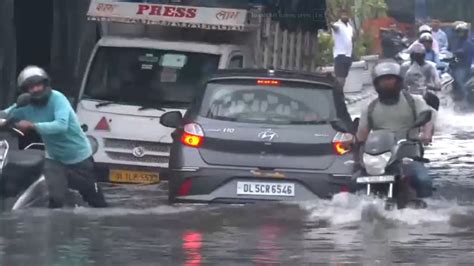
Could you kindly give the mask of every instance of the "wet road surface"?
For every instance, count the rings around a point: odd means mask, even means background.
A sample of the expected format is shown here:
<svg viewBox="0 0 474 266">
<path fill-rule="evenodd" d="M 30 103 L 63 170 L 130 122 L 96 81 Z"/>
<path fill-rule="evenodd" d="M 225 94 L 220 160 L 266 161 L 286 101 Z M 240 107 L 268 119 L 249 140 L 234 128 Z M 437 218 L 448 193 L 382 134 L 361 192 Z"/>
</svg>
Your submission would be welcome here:
<svg viewBox="0 0 474 266">
<path fill-rule="evenodd" d="M 104 210 L 84 208 L 51 211 L 42 209 L 0 214 L 0 265 L 232 265 L 389 265 L 393 264 L 440 265 L 474 265 L 474 142 L 474 114 L 461 116 L 446 110 L 440 116 L 440 131 L 435 138 L 434 145 L 426 151 L 433 174 L 436 178 L 436 197 L 428 202 L 430 207 L 425 210 L 384 211 L 382 202 L 360 196 L 340 194 L 330 201 L 319 201 L 290 204 L 269 203 L 243 206 L 202 205 L 184 206 L 167 206 L 166 183 L 150 186 L 107 186 L 106 195 L 114 207 Z"/>
</svg>

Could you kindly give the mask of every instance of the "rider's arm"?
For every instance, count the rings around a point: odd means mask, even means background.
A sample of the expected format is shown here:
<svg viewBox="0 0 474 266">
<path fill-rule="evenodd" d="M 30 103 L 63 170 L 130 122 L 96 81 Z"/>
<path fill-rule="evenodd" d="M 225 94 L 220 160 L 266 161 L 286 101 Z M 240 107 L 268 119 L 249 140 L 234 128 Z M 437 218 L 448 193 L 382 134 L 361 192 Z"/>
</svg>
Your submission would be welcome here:
<svg viewBox="0 0 474 266">
<path fill-rule="evenodd" d="M 34 123 L 34 127 L 40 135 L 46 135 L 62 133 L 66 132 L 68 128 L 70 112 L 70 106 L 69 102 L 65 96 L 61 94 L 62 95 L 55 95 L 53 107 L 54 109 L 54 120 L 50 122 L 46 122 Z"/>
<path fill-rule="evenodd" d="M 3 110 L 3 112 L 7 113 L 10 117 L 20 120 L 23 120 L 24 118 L 23 112 L 23 108 L 20 108 L 16 109 L 16 104 L 14 104 L 9 107 Z"/>
<path fill-rule="evenodd" d="M 439 75 L 436 69 L 437 68 L 433 66 L 431 70 L 432 74 L 431 72 L 431 77 L 433 77 L 433 85 L 434 85 L 436 89 L 441 89 L 441 80 Z"/>
<path fill-rule="evenodd" d="M 367 138 L 369 134 L 370 131 L 368 123 L 368 108 L 364 108 L 364 109 L 361 114 L 359 122 L 359 124 L 356 136 L 358 141 L 360 142 L 364 142 Z"/>
<path fill-rule="evenodd" d="M 431 138 L 433 133 L 434 124 L 435 124 L 436 115 L 433 115 L 433 110 L 420 95 L 418 98 L 416 94 L 413 97 L 415 102 L 415 106 L 417 111 L 418 116 L 421 112 L 426 111 L 431 111 L 432 113 L 431 119 L 428 123 L 421 127 L 421 131 L 423 135 L 428 137 Z"/>
</svg>

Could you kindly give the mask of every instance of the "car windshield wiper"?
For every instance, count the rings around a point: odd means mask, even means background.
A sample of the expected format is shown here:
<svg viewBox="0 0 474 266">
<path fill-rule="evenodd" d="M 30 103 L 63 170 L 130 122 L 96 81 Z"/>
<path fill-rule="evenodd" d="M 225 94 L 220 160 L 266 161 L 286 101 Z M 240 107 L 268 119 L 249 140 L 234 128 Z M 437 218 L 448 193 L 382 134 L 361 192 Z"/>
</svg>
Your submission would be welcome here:
<svg viewBox="0 0 474 266">
<path fill-rule="evenodd" d="M 95 107 L 98 108 L 110 105 L 116 103 L 112 101 L 104 101 L 106 102 L 101 102 L 96 104 Z"/>
<path fill-rule="evenodd" d="M 152 109 L 155 109 L 161 111 L 166 112 L 166 110 L 162 108 L 155 106 L 142 106 L 137 110 L 140 111 Z"/>
</svg>

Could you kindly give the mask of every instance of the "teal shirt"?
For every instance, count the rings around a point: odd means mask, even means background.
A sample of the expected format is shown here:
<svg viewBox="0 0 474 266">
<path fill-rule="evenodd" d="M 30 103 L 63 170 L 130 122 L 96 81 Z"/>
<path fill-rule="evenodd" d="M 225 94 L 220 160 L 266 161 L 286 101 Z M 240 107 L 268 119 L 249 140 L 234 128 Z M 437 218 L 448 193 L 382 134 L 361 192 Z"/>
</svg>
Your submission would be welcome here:
<svg viewBox="0 0 474 266">
<path fill-rule="evenodd" d="M 90 143 L 80 125 L 76 115 L 67 98 L 61 92 L 53 90 L 48 102 L 45 106 L 39 106 L 29 105 L 18 109 L 14 109 L 16 105 L 14 105 L 5 110 L 8 113 L 17 119 L 30 121 L 34 124 L 35 129 L 42 138 L 45 145 L 47 158 L 66 164 L 73 164 L 78 163 L 92 156 L 92 149 Z"/>
</svg>

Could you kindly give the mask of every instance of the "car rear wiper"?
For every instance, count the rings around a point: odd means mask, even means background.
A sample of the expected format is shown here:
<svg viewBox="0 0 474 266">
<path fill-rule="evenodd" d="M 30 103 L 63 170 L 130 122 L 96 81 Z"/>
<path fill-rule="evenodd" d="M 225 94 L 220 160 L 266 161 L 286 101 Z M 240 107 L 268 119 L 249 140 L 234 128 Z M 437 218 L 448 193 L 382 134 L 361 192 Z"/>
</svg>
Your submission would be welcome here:
<svg viewBox="0 0 474 266">
<path fill-rule="evenodd" d="M 155 106 L 142 106 L 137 110 L 140 111 L 151 109 L 155 109 L 161 111 L 166 112 L 166 110 L 162 108 Z"/>
<path fill-rule="evenodd" d="M 98 108 L 106 106 L 113 104 L 115 103 L 112 101 L 104 101 L 106 102 L 101 102 L 96 104 L 95 107 Z"/>
<path fill-rule="evenodd" d="M 290 121 L 290 124 L 299 125 L 303 125 L 307 124 L 312 125 L 318 125 L 327 124 L 330 122 L 328 121 L 322 120 L 320 121 Z"/>
</svg>

